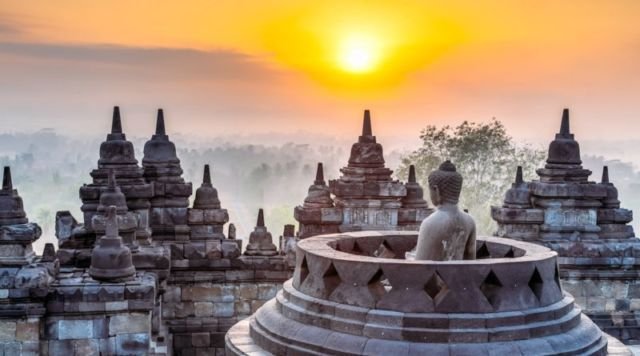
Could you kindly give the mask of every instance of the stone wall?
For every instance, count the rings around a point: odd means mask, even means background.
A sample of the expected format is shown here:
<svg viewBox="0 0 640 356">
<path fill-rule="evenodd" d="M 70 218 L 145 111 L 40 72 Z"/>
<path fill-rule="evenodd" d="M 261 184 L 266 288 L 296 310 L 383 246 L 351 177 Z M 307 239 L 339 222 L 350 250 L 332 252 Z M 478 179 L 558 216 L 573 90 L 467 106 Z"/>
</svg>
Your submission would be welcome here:
<svg viewBox="0 0 640 356">
<path fill-rule="evenodd" d="M 153 325 L 155 301 L 157 296 L 156 276 L 148 273 L 139 273 L 129 281 L 106 283 L 100 283 L 91 279 L 85 271 L 79 270 L 62 269 L 47 299 L 47 313 L 43 319 L 40 355 L 139 355 L 152 353 L 156 350 L 152 343 L 154 331 Z"/>
<path fill-rule="evenodd" d="M 40 345 L 40 318 L 34 317 L 24 318 L 13 320 L 0 320 L 0 354 L 7 355 L 39 355 Z"/>
<path fill-rule="evenodd" d="M 268 300 L 274 297 L 284 281 L 292 276 L 283 256 L 267 257 L 254 257 L 244 256 L 232 261 L 237 265 L 234 269 L 187 270 L 171 272 L 165 292 L 162 297 L 163 319 L 173 336 L 172 348 L 175 355 L 224 355 L 224 336 L 231 326 L 252 314 Z"/>
<path fill-rule="evenodd" d="M 616 338 L 624 340 L 629 344 L 640 344 L 639 317 L 638 310 L 640 310 L 640 280 L 636 279 L 629 280 L 617 279 L 587 279 L 564 277 L 562 281 L 563 289 L 574 296 L 576 302 L 583 310 L 602 330 Z"/>
<path fill-rule="evenodd" d="M 109 314 L 88 314 L 80 316 L 56 316 L 47 318 L 44 330 L 47 340 L 43 341 L 42 355 L 109 355 L 146 354 L 150 348 L 151 320 L 150 312 L 124 312 Z"/>
</svg>

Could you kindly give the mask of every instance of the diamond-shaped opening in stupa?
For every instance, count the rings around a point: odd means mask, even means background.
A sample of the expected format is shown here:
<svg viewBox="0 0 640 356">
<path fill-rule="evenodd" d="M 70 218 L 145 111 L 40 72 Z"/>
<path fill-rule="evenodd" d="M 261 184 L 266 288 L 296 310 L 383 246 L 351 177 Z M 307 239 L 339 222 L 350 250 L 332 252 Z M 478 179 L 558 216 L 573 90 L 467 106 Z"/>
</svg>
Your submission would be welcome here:
<svg viewBox="0 0 640 356">
<path fill-rule="evenodd" d="M 431 299 L 435 301 L 439 299 L 439 297 L 445 295 L 448 289 L 446 284 L 437 271 L 436 271 L 427 282 L 424 287 L 424 291 L 428 294 Z"/>
<path fill-rule="evenodd" d="M 479 288 L 489 303 L 495 308 L 498 302 L 499 292 L 503 285 L 495 273 L 491 270 L 485 278 Z"/>
<path fill-rule="evenodd" d="M 336 269 L 332 262 L 324 273 L 322 277 L 325 291 L 327 295 L 331 295 L 331 294 L 339 285 L 342 281 Z"/>
<path fill-rule="evenodd" d="M 304 254 L 302 260 L 300 267 L 299 274 L 299 285 L 302 285 L 308 276 L 309 274 L 309 270 L 307 262 L 306 257 Z"/>
<path fill-rule="evenodd" d="M 529 280 L 528 285 L 538 300 L 539 302 L 540 300 L 542 295 L 543 289 L 543 280 L 537 268 L 534 268 L 532 275 Z"/>
<path fill-rule="evenodd" d="M 476 254 L 476 259 L 484 259 L 491 258 L 491 255 L 489 250 L 486 245 L 486 243 L 484 243 L 477 249 Z"/>
</svg>

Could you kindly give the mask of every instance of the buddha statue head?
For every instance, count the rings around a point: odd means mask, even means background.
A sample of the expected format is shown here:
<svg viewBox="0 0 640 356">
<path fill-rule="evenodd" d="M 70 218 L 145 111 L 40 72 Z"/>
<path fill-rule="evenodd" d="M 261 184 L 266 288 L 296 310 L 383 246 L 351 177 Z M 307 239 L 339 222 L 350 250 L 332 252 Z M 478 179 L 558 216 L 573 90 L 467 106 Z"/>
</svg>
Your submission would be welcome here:
<svg viewBox="0 0 640 356">
<path fill-rule="evenodd" d="M 428 182 L 432 203 L 436 206 L 446 203 L 453 204 L 457 204 L 458 202 L 461 191 L 463 179 L 461 175 L 456 170 L 455 165 L 448 160 L 447 160 L 439 166 L 439 168 L 431 173 L 428 178 Z"/>
</svg>

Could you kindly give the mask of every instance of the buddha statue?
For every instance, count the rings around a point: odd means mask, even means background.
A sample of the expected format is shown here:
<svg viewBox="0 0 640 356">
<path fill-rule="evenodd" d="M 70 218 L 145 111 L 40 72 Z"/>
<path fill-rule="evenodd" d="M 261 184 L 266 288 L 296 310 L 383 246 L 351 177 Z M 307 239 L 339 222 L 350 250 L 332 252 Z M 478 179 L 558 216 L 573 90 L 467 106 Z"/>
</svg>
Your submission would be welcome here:
<svg viewBox="0 0 640 356">
<path fill-rule="evenodd" d="M 448 160 L 439 165 L 439 169 L 431 173 L 428 178 L 429 189 L 432 202 L 436 208 L 434 212 L 421 223 L 415 255 L 415 260 L 432 260 L 441 261 L 471 259 L 475 259 L 476 249 L 475 222 L 470 215 L 459 209 L 458 202 L 462 186 L 463 178 L 456 170 L 455 165 Z"/>
</svg>

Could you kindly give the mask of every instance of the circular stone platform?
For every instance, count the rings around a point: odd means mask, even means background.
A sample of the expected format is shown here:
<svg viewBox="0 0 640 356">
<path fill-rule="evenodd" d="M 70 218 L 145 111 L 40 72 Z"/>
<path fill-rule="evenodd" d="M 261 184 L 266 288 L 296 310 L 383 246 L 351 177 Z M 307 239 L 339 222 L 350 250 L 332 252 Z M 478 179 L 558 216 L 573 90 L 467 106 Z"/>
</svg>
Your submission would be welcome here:
<svg viewBox="0 0 640 356">
<path fill-rule="evenodd" d="M 374 231 L 316 236 L 298 242 L 296 270 L 292 279 L 286 282 L 276 298 L 268 302 L 249 319 L 235 325 L 226 336 L 227 354 L 242 355 L 254 352 L 281 355 L 444 355 L 607 355 L 631 355 L 626 348 L 600 331 L 575 305 L 572 297 L 561 290 L 555 252 L 541 246 L 499 238 L 478 238 L 477 261 L 413 261 L 403 259 L 405 253 L 415 247 L 418 235 L 414 232 Z"/>
</svg>

